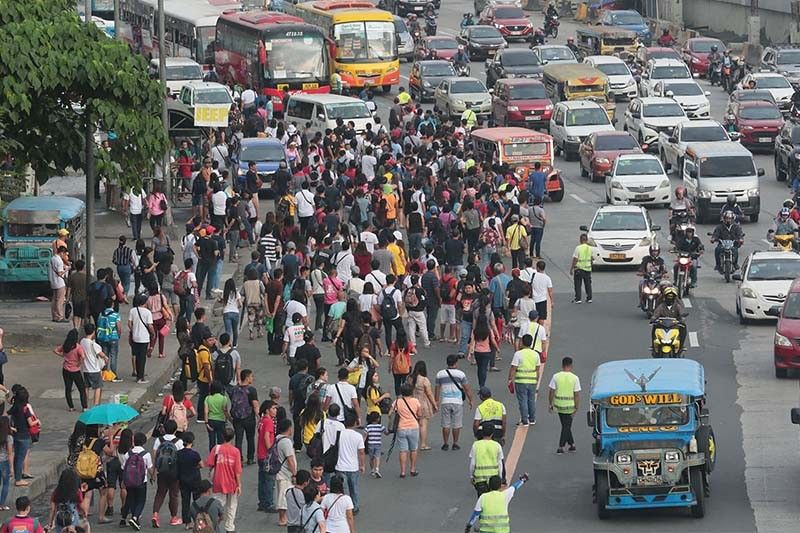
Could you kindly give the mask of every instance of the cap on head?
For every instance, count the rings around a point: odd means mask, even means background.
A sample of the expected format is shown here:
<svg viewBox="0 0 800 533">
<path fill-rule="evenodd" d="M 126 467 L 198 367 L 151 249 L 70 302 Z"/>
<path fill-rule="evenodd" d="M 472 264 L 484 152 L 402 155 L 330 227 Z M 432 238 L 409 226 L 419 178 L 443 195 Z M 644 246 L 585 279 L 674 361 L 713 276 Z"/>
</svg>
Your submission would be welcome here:
<svg viewBox="0 0 800 533">
<path fill-rule="evenodd" d="M 296 246 L 294 242 L 293 241 L 289 241 L 286 245 L 287 250 L 295 250 L 296 248 Z"/>
<path fill-rule="evenodd" d="M 539 316 L 539 314 L 537 310 L 533 309 L 531 311 L 530 309 L 528 316 L 529 320 L 537 320 Z"/>
<path fill-rule="evenodd" d="M 479 388 L 479 394 L 480 398 L 484 399 L 488 398 L 492 396 L 492 392 L 491 391 L 488 387 L 484 386 Z"/>
</svg>

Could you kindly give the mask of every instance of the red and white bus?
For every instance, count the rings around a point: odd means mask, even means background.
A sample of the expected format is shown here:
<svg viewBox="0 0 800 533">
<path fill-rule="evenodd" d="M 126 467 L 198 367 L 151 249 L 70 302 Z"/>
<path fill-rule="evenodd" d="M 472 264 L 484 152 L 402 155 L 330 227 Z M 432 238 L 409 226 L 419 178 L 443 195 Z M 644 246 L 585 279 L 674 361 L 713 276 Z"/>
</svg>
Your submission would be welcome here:
<svg viewBox="0 0 800 533">
<path fill-rule="evenodd" d="M 215 46 L 215 68 L 221 82 L 249 87 L 271 98 L 274 111 L 283 111 L 282 95 L 284 88 L 291 93 L 328 93 L 330 89 L 330 54 L 323 31 L 318 27 L 304 22 L 300 18 L 282 13 L 262 10 L 232 13 L 224 13 L 217 19 Z"/>
</svg>

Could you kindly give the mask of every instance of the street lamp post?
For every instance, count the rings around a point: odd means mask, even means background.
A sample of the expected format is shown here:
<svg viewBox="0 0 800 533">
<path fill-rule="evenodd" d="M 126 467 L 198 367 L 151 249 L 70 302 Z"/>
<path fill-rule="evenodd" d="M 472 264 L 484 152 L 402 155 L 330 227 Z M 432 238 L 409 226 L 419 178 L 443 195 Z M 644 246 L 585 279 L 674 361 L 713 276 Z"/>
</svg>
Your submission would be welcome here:
<svg viewBox="0 0 800 533">
<path fill-rule="evenodd" d="M 162 124 L 168 137 L 169 135 L 169 122 L 167 102 L 166 67 L 165 38 L 165 29 L 164 0 L 158 0 L 158 18 L 159 62 L 160 82 L 162 89 Z M 170 174 L 170 169 L 169 146 L 163 155 L 162 162 L 162 175 L 164 182 L 164 192 L 171 205 L 172 199 L 172 182 Z M 165 214 L 166 219 L 165 223 L 171 227 L 170 215 L 171 211 L 169 208 Z"/>
</svg>

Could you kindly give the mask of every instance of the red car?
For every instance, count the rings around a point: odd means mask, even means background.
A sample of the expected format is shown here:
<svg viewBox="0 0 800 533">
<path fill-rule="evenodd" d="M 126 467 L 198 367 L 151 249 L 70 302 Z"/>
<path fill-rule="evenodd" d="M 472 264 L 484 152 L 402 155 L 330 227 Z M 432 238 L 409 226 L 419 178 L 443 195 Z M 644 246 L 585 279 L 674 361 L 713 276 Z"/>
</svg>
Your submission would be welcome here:
<svg viewBox="0 0 800 533">
<path fill-rule="evenodd" d="M 508 41 L 515 39 L 524 40 L 533 40 L 533 26 L 529 18 L 526 16 L 521 8 L 511 5 L 489 5 L 481 14 L 479 24 L 495 26 L 500 32 L 503 37 Z"/>
<path fill-rule="evenodd" d="M 786 378 L 791 369 L 800 369 L 800 280 L 792 283 L 783 305 L 777 305 L 770 309 L 766 310 L 766 314 L 778 317 L 774 338 L 774 362 L 775 374 L 777 378 Z"/>
<path fill-rule="evenodd" d="M 459 45 L 455 37 L 446 35 L 439 35 L 435 36 L 429 36 L 422 38 L 417 48 L 417 57 L 421 59 L 441 59 L 450 60 L 457 54 Z"/>
<path fill-rule="evenodd" d="M 553 105 L 546 92 L 544 85 L 539 80 L 525 79 L 503 79 L 496 80 L 492 102 L 492 113 L 496 126 L 512 126 L 549 128 L 549 123 L 552 113 Z"/>
<path fill-rule="evenodd" d="M 784 121 L 783 117 L 777 106 L 771 103 L 762 101 L 744 101 L 731 104 L 729 109 L 730 114 L 725 117 L 724 125 L 730 129 L 731 124 L 734 129 L 740 133 L 740 144 L 750 148 L 761 148 L 771 152 L 774 148 L 775 138 L 783 127 Z"/>
<path fill-rule="evenodd" d="M 698 74 L 703 77 L 707 75 L 709 65 L 708 56 L 711 52 L 711 48 L 714 44 L 718 47 L 718 51 L 721 55 L 727 49 L 724 43 L 717 38 L 696 37 L 687 40 L 682 51 L 683 59 L 689 67 L 692 74 Z"/>
<path fill-rule="evenodd" d="M 624 154 L 643 154 L 642 148 L 630 133 L 623 131 L 604 131 L 594 133 L 588 136 L 580 146 L 579 151 L 581 175 L 590 178 L 592 182 L 603 180 L 606 174 L 610 172 L 617 157 Z"/>
</svg>

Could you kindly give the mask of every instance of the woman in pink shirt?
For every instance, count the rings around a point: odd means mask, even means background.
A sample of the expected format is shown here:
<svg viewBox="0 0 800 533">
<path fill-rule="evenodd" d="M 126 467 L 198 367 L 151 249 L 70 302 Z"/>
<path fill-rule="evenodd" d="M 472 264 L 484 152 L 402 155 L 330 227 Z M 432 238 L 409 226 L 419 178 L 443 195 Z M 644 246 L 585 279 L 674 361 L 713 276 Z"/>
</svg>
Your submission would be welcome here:
<svg viewBox="0 0 800 533">
<path fill-rule="evenodd" d="M 168 201 L 166 196 L 161 190 L 161 186 L 159 182 L 155 181 L 153 183 L 153 190 L 148 196 L 146 201 L 147 205 L 149 221 L 151 228 L 152 229 L 163 224 L 163 218 L 168 206 Z"/>
<path fill-rule="evenodd" d="M 79 343 L 79 334 L 77 329 L 73 329 L 69 331 L 63 344 L 54 348 L 53 352 L 63 358 L 62 373 L 65 389 L 65 397 L 70 412 L 75 411 L 72 396 L 72 390 L 73 384 L 77 386 L 80 397 L 81 405 L 84 411 L 88 408 L 86 388 L 81 371 L 81 363 L 85 356 L 85 352 Z"/>
<path fill-rule="evenodd" d="M 338 294 L 345 284 L 338 278 L 336 266 L 331 266 L 331 267 L 327 276 L 323 281 L 324 299 L 324 306 L 325 320 L 323 330 L 327 333 L 330 321 L 329 312 L 331 306 L 338 301 Z"/>
<path fill-rule="evenodd" d="M 395 410 L 399 418 L 397 427 L 396 437 L 399 448 L 400 478 L 405 478 L 407 462 L 410 454 L 410 473 L 412 477 L 417 476 L 417 459 L 419 444 L 419 422 L 421 414 L 421 406 L 418 400 L 413 397 L 414 386 L 407 382 L 400 387 L 401 396 L 394 401 L 388 414 L 390 420 Z"/>
</svg>

